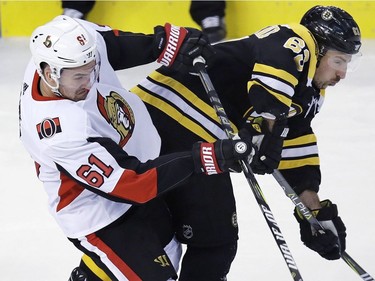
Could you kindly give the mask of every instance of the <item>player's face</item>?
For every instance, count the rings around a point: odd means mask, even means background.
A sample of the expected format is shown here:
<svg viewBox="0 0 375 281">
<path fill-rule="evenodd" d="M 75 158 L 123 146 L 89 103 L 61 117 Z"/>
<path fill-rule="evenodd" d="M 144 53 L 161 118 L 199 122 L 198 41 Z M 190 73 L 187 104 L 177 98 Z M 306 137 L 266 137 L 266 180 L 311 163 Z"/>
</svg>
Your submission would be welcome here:
<svg viewBox="0 0 375 281">
<path fill-rule="evenodd" d="M 334 50 L 328 50 L 326 54 L 322 57 L 316 70 L 313 80 L 315 85 L 320 89 L 324 89 L 329 86 L 333 86 L 337 84 L 340 80 L 345 78 L 348 68 L 348 66 L 352 58 L 352 55 L 347 54 Z"/>
<path fill-rule="evenodd" d="M 59 90 L 63 97 L 76 101 L 82 100 L 86 99 L 88 93 L 91 87 L 97 78 L 98 67 L 95 61 L 94 61 L 82 66 L 74 68 L 67 68 L 62 70 L 59 80 Z"/>
</svg>

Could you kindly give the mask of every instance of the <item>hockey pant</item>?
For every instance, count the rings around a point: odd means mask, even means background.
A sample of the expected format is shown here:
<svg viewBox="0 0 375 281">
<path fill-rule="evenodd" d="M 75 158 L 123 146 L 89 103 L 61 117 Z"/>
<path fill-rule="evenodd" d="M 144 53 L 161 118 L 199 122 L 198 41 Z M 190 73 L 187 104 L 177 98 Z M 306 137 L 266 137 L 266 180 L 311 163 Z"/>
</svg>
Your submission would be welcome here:
<svg viewBox="0 0 375 281">
<path fill-rule="evenodd" d="M 175 280 L 177 277 L 178 264 L 182 253 L 181 246 L 174 237 L 171 226 L 170 215 L 163 201 L 157 198 L 143 205 L 138 206 L 134 206 L 122 217 L 106 227 L 96 232 L 77 239 L 68 239 L 79 249 L 85 254 L 82 259 L 80 266 L 86 273 L 89 281 L 107 280 L 132 281 L 158 281 Z"/>
<path fill-rule="evenodd" d="M 224 280 L 229 270 L 237 250 L 238 230 L 235 201 L 229 173 L 225 173 L 212 176 L 196 175 L 184 186 L 179 187 L 168 193 L 166 200 L 171 211 L 176 236 L 180 242 L 187 245 L 187 249 L 183 259 L 179 276 L 180 281 L 216 281 Z"/>
</svg>

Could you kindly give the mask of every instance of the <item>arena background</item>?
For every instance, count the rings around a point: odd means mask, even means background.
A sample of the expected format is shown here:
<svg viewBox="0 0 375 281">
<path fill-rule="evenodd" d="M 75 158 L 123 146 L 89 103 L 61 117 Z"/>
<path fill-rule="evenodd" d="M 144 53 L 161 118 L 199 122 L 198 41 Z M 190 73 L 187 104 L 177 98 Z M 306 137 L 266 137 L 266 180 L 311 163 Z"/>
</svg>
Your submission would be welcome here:
<svg viewBox="0 0 375 281">
<path fill-rule="evenodd" d="M 299 21 L 304 12 L 314 5 L 333 5 L 341 7 L 350 13 L 357 21 L 361 29 L 363 38 L 375 38 L 375 26 L 372 18 L 375 14 L 375 1 L 248 1 L 227 1 L 226 16 L 228 38 L 241 37 L 250 34 L 267 25 L 286 23 Z M 192 20 L 189 13 L 190 1 L 97 1 L 93 9 L 89 14 L 87 19 L 94 22 L 109 25 L 114 28 L 147 33 L 151 33 L 155 25 L 171 22 L 176 25 L 198 27 Z M 35 28 L 62 13 L 61 1 L 0 1 L 1 35 L 5 37 L 18 36 L 29 36 Z"/>
</svg>

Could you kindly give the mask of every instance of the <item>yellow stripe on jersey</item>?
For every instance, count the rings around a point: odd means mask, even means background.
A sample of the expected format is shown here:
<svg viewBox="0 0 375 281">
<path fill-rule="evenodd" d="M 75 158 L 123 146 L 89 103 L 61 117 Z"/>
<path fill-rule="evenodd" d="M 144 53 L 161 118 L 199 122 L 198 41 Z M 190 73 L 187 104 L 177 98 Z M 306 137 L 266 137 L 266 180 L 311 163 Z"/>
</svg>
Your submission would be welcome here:
<svg viewBox="0 0 375 281">
<path fill-rule="evenodd" d="M 298 146 L 305 145 L 313 143 L 316 143 L 317 140 L 315 134 L 309 134 L 297 138 L 288 140 L 284 140 L 283 147 L 286 148 L 290 146 Z"/>
<path fill-rule="evenodd" d="M 319 157 L 318 157 L 314 156 L 316 157 L 311 157 L 302 159 L 294 160 L 281 160 L 278 168 L 279 170 L 296 168 L 304 166 L 311 165 L 315 166 L 319 165 Z"/>
<path fill-rule="evenodd" d="M 186 87 L 178 81 L 172 78 L 173 77 L 166 76 L 156 71 L 154 71 L 148 76 L 151 78 L 156 81 L 174 89 L 179 95 L 183 97 L 190 102 L 197 108 L 198 108 L 202 111 L 207 115 L 212 118 L 219 124 L 219 119 L 213 107 L 203 101 L 191 91 Z"/>
<path fill-rule="evenodd" d="M 310 58 L 308 74 L 308 86 L 310 86 L 312 82 L 316 70 L 317 60 L 317 56 L 318 52 L 316 43 L 311 34 L 306 27 L 303 26 L 299 24 L 288 24 L 289 27 L 298 35 L 304 40 L 307 46 L 310 51 Z"/>
<path fill-rule="evenodd" d="M 282 103 L 286 105 L 289 108 L 291 105 L 291 99 L 283 95 L 270 90 L 265 88 L 267 91 L 268 92 L 272 95 Z M 258 82 L 256 81 L 249 81 L 248 84 L 248 91 L 250 91 L 251 87 L 254 85 L 258 85 L 264 88 L 264 86 Z"/>
<path fill-rule="evenodd" d="M 207 142 L 212 142 L 216 140 L 208 131 L 207 129 L 198 122 L 188 118 L 170 104 L 159 98 L 147 92 L 137 86 L 130 90 L 136 94 L 145 102 L 157 108 L 165 113 L 186 128 L 194 133 Z M 198 110 L 208 119 L 219 127 L 221 127 L 219 119 L 213 107 L 203 101 L 199 97 L 178 81 L 168 76 L 166 76 L 154 70 L 149 76 L 152 79 L 173 89 L 176 95 L 188 100 L 194 110 Z M 234 129 L 234 133 L 238 131 L 235 125 L 231 122 L 231 127 Z"/>
<path fill-rule="evenodd" d="M 253 71 L 271 75 L 282 79 L 295 87 L 298 83 L 298 79 L 286 71 L 281 69 L 278 69 L 268 65 L 260 64 L 256 63 L 254 66 Z"/>
<path fill-rule="evenodd" d="M 189 130 L 193 132 L 204 140 L 208 142 L 214 142 L 215 138 L 210 135 L 202 126 L 196 123 L 192 120 L 187 118 L 172 106 L 167 103 L 161 99 L 158 98 L 144 91 L 138 87 L 131 88 L 131 91 L 140 97 L 144 102 L 149 104 L 159 109 L 178 122 L 183 126 Z"/>
<path fill-rule="evenodd" d="M 248 118 L 251 114 L 251 113 L 255 111 L 253 111 L 253 106 L 252 106 L 243 114 L 242 118 L 243 117 L 246 118 L 244 117 Z"/>
<path fill-rule="evenodd" d="M 324 97 L 325 97 L 325 89 L 320 89 L 320 95 Z"/>
<path fill-rule="evenodd" d="M 110 277 L 99 267 L 96 264 L 89 256 L 85 255 L 83 255 L 82 260 L 91 271 L 99 278 L 103 281 L 111 281 Z"/>
<path fill-rule="evenodd" d="M 300 167 L 310 165 L 316 166 L 320 164 L 320 160 L 318 156 L 308 156 L 308 154 L 305 158 L 290 160 L 286 160 L 282 159 L 279 164 L 279 170 L 296 168 Z M 305 135 L 294 139 L 286 140 L 284 141 L 283 145 L 284 149 L 295 146 L 304 147 L 308 148 L 312 146 L 316 146 L 316 142 L 317 140 L 315 135 L 313 134 L 308 134 L 310 135 Z"/>
</svg>

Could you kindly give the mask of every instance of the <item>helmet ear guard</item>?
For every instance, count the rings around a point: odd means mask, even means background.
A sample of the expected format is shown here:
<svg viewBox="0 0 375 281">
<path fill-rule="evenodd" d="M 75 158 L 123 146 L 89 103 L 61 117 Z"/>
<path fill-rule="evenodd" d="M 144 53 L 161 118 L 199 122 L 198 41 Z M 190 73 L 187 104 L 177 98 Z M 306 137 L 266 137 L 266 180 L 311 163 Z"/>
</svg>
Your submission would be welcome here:
<svg viewBox="0 0 375 281">
<path fill-rule="evenodd" d="M 315 6 L 307 11 L 302 18 L 300 23 L 308 29 L 317 41 L 319 49 L 319 55 L 323 56 L 329 48 L 348 54 L 357 54 L 361 46 L 361 35 L 359 27 L 351 15 L 349 15 L 346 11 L 334 6 Z"/>
</svg>

